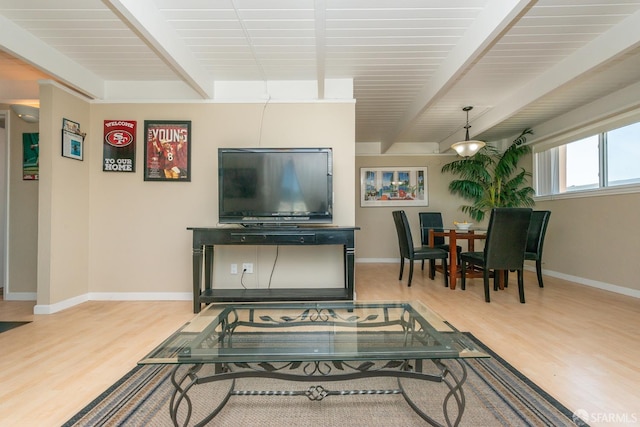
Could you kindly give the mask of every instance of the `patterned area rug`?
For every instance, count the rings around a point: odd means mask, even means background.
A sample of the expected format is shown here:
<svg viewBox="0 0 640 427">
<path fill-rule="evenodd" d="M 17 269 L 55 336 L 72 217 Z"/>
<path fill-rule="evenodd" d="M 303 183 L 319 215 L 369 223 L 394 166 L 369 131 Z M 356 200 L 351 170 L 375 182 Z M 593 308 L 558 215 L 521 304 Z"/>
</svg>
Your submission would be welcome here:
<svg viewBox="0 0 640 427">
<path fill-rule="evenodd" d="M 208 425 L 222 426 L 267 426 L 280 427 L 285 425 L 306 426 L 366 426 L 383 425 L 387 427 L 423 426 L 426 422 L 412 410 L 401 395 L 356 395 L 352 396 L 330 396 L 321 401 L 311 401 L 301 396 L 232 396 L 226 405 Z M 579 419 L 574 417 L 570 411 L 538 387 L 471 335 L 466 333 L 492 357 L 487 359 L 469 359 L 465 361 L 468 377 L 464 387 L 466 407 L 460 426 L 488 427 L 497 426 L 587 426 Z M 168 407 L 173 389 L 170 379 L 172 366 L 138 366 L 66 423 L 64 427 L 97 426 L 172 426 Z M 446 390 L 442 384 L 413 380 L 403 380 L 403 385 L 419 408 L 443 424 L 442 401 Z M 193 405 L 192 420 L 200 420 L 223 399 L 228 382 L 197 385 L 190 393 Z M 288 382 L 266 379 L 242 379 L 236 381 L 236 390 L 304 390 L 309 386 L 321 383 Z M 333 390 L 377 390 L 398 388 L 394 378 L 369 378 L 345 382 L 330 382 L 322 385 Z"/>
<path fill-rule="evenodd" d="M 0 321 L 0 333 L 7 331 L 25 324 L 29 323 L 31 322 L 27 322 L 7 321 Z"/>
</svg>

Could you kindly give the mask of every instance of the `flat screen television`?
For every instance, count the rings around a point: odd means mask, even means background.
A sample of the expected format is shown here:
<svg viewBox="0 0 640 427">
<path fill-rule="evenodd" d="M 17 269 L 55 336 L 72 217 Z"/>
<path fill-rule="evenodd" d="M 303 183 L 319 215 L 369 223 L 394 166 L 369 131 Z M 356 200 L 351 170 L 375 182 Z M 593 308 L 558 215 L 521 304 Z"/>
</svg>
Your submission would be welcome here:
<svg viewBox="0 0 640 427">
<path fill-rule="evenodd" d="M 225 224 L 260 225 L 291 225 L 317 223 L 331 223 L 333 218 L 332 159 L 332 148 L 219 148 L 218 153 L 218 178 L 219 222 Z"/>
</svg>

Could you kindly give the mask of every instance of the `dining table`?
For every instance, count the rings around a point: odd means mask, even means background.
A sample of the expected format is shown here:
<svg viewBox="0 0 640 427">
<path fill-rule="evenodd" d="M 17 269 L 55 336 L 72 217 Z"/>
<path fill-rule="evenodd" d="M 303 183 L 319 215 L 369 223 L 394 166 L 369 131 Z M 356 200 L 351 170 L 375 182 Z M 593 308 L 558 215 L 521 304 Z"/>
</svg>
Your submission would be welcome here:
<svg viewBox="0 0 640 427">
<path fill-rule="evenodd" d="M 449 278 L 450 276 L 449 285 L 450 289 L 455 290 L 457 279 L 460 275 L 458 263 L 457 244 L 457 240 L 467 240 L 468 244 L 468 251 L 473 252 L 475 240 L 482 240 L 486 239 L 486 230 L 478 229 L 473 229 L 462 230 L 455 228 L 448 228 L 436 229 L 430 228 L 428 235 L 428 243 L 430 247 L 434 247 L 434 237 L 444 237 L 449 239 Z M 468 270 L 466 277 L 481 277 L 480 273 L 474 269 Z M 436 266 L 436 269 L 442 270 L 442 266 Z"/>
</svg>

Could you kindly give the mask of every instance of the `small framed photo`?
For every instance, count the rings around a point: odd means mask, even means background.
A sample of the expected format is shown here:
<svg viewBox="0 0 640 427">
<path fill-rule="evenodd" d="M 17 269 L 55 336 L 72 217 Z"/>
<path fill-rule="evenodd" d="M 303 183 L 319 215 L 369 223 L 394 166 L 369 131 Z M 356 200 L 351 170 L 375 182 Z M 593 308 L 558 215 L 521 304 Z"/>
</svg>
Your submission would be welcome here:
<svg viewBox="0 0 640 427">
<path fill-rule="evenodd" d="M 62 129 L 66 131 L 78 134 L 80 134 L 80 127 L 79 123 L 70 120 L 65 118 L 63 118 L 63 124 Z"/>
<path fill-rule="evenodd" d="M 384 168 L 361 168 L 361 178 L 360 182 L 361 190 L 361 207 L 406 206 L 428 206 L 427 175 L 427 167 L 386 167 Z"/>
<path fill-rule="evenodd" d="M 73 159 L 83 161 L 83 142 L 84 138 L 82 135 L 62 129 L 62 156 Z"/>
<path fill-rule="evenodd" d="M 144 120 L 144 181 L 178 181 L 189 182 L 191 178 L 190 158 L 191 150 L 191 121 L 152 121 Z"/>
</svg>

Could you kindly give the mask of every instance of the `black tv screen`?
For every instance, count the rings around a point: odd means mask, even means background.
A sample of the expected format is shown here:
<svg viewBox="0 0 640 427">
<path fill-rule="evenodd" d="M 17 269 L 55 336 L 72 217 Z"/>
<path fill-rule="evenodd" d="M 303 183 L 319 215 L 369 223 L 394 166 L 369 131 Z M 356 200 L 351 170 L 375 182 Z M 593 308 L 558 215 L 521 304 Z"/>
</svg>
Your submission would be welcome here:
<svg viewBox="0 0 640 427">
<path fill-rule="evenodd" d="M 245 149 L 229 148 L 219 148 L 218 153 L 218 171 L 219 223 L 254 224 L 268 224 L 331 223 L 333 207 L 332 172 L 332 148 L 249 148 Z"/>
</svg>

